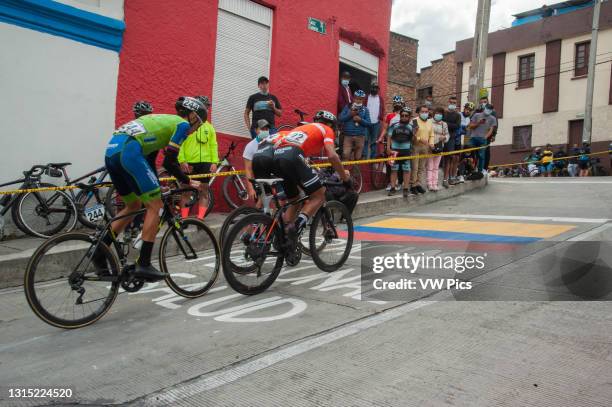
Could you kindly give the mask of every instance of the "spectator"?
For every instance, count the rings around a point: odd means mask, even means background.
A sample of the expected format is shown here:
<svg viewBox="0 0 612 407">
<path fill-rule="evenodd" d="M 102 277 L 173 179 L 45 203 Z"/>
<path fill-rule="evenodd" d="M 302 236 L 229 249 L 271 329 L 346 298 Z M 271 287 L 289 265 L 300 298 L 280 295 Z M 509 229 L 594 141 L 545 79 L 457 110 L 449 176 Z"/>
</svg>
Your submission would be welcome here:
<svg viewBox="0 0 612 407">
<path fill-rule="evenodd" d="M 547 144 L 542 154 L 540 172 L 545 177 L 549 177 L 552 175 L 553 167 L 553 153 L 551 144 Z"/>
<path fill-rule="evenodd" d="M 568 170 L 569 176 L 573 177 L 577 177 L 579 172 L 577 156 L 579 155 L 579 149 L 577 144 L 573 144 L 572 149 L 570 154 L 571 158 L 568 159 Z"/>
<path fill-rule="evenodd" d="M 370 116 L 368 109 L 363 104 L 365 97 L 365 92 L 358 90 L 354 94 L 353 104 L 345 107 L 340 115 L 339 119 L 343 126 L 343 158 L 347 160 L 356 160 L 361 158 L 362 154 L 367 130 L 371 127 Z"/>
<path fill-rule="evenodd" d="M 579 153 L 578 161 L 579 173 L 578 177 L 584 177 L 588 176 L 590 160 L 590 156 L 589 155 L 591 152 L 588 142 L 583 142 L 582 148 L 580 148 Z"/>
<path fill-rule="evenodd" d="M 527 164 L 528 176 L 533 177 L 539 175 L 539 165 L 541 161 L 542 155 L 541 148 L 537 146 L 531 154 L 527 156 L 524 160 Z"/>
<path fill-rule="evenodd" d="M 345 71 L 341 74 L 339 90 L 338 93 L 337 107 L 337 111 L 338 115 L 343 111 L 345 107 L 351 105 L 353 102 L 352 92 L 349 86 L 351 78 L 351 74 L 347 71 Z"/>
<path fill-rule="evenodd" d="M 270 135 L 270 124 L 264 119 L 260 119 L 257 123 L 256 133 L 257 133 L 256 137 L 249 142 L 245 147 L 243 154 L 245 173 L 247 179 L 252 179 L 256 178 L 254 173 L 252 164 L 253 158 L 259 147 L 260 142 Z M 247 191 L 249 198 L 257 202 L 256 206 L 260 209 L 262 202 L 257 200 L 257 195 L 254 187 L 251 182 L 247 182 L 246 185 Z"/>
<path fill-rule="evenodd" d="M 376 142 L 381 135 L 381 130 L 384 118 L 385 118 L 384 99 L 379 94 L 379 86 L 378 81 L 374 80 L 371 84 L 370 92 L 366 99 L 366 105 L 369 112 L 370 112 L 371 126 L 367 131 L 367 139 L 364 151 L 364 158 L 375 158 L 377 154 L 377 146 Z"/>
<path fill-rule="evenodd" d="M 281 116 L 282 112 L 282 107 L 277 97 L 269 93 L 269 81 L 267 77 L 261 76 L 258 81 L 259 92 L 252 95 L 248 98 L 244 115 L 245 124 L 252 138 L 256 138 L 256 124 L 260 119 L 264 119 L 270 123 L 270 131 L 272 135 L 277 132 L 275 125 L 275 116 Z M 249 116 L 252 111 L 252 117 L 250 120 Z"/>
<path fill-rule="evenodd" d="M 405 106 L 403 97 L 399 95 L 395 95 L 393 98 L 393 112 L 389 113 L 386 117 L 383 123 L 383 127 L 378 142 L 382 143 L 387 140 L 390 135 L 389 130 L 392 125 L 399 123 L 400 117 L 400 112 L 405 108 L 409 110 L 412 116 L 412 112 L 410 108 Z M 398 185 L 390 183 L 387 185 L 386 190 L 389 191 L 393 188 L 398 188 Z M 397 175 L 400 176 L 403 172 L 402 165 L 399 168 L 400 173 Z M 385 148 L 385 152 L 388 151 L 388 143 Z M 403 175 L 401 178 L 403 179 Z"/>
<path fill-rule="evenodd" d="M 179 153 L 178 160 L 181 165 L 183 172 L 194 175 L 207 174 L 217 171 L 218 155 L 218 146 L 216 136 L 216 131 L 210 122 L 207 119 L 197 130 L 188 136 L 181 146 Z M 206 216 L 209 202 L 209 182 L 210 178 L 200 178 L 200 188 L 199 201 L 196 207 L 198 218 L 202 219 Z M 207 110 L 210 109 L 210 102 L 208 97 L 204 96 L 196 96 L 196 98 L 203 103 Z M 183 217 L 189 216 L 190 208 L 183 205 L 181 212 Z"/>
<path fill-rule="evenodd" d="M 429 109 L 429 110 L 430 115 L 433 111 L 433 99 L 432 95 L 427 95 L 425 99 L 424 105 Z"/>
<path fill-rule="evenodd" d="M 457 99 L 454 95 L 448 98 L 448 109 L 444 114 L 444 121 L 448 127 L 449 139 L 444 148 L 444 152 L 451 152 L 461 149 L 461 127 L 462 119 L 461 114 L 457 112 Z M 455 177 L 457 173 L 457 167 L 459 160 L 458 154 L 454 154 L 444 157 L 444 171 L 443 186 L 448 187 L 449 183 L 451 185 L 458 183 Z"/>
<path fill-rule="evenodd" d="M 554 153 L 554 156 L 555 160 L 553 163 L 554 169 L 556 169 L 557 176 L 568 176 L 567 171 L 565 168 L 566 164 L 566 160 L 562 159 L 563 158 L 567 157 L 567 154 L 563 146 L 560 146 L 557 152 Z"/>
<path fill-rule="evenodd" d="M 410 156 L 413 137 L 413 129 L 410 123 L 412 117 L 412 113 L 410 109 L 406 107 L 400 111 L 400 121 L 392 126 L 391 125 L 387 143 L 387 154 L 390 156 L 394 154 L 396 158 Z M 390 177 L 392 186 L 389 191 L 389 195 L 394 195 L 398 189 L 398 171 L 401 166 L 403 174 L 403 196 L 406 197 L 411 194 L 410 187 L 410 173 L 411 167 L 410 160 L 402 160 L 396 161 L 391 165 L 391 173 Z"/>
<path fill-rule="evenodd" d="M 432 124 L 434 136 L 434 140 L 433 153 L 440 153 L 444 151 L 444 147 L 450 139 L 449 130 L 447 123 L 443 121 L 444 115 L 444 109 L 440 107 L 435 109 Z M 431 191 L 438 191 L 438 179 L 441 156 L 436 156 L 427 158 L 427 173 L 428 189 Z M 444 187 L 447 188 L 449 187 L 447 180 L 445 178 L 444 183 Z"/>
<path fill-rule="evenodd" d="M 490 161 L 490 145 L 494 142 L 496 137 L 498 124 L 497 123 L 497 114 L 494 108 L 492 106 L 491 111 L 492 109 L 491 115 L 495 118 L 496 122 L 493 131 L 491 135 L 488 139 L 488 144 L 485 150 L 485 155 L 484 170 L 488 170 L 489 165 Z M 482 96 L 479 101 L 481 107 L 484 111 L 485 106 L 490 103 L 489 102 L 488 96 Z"/>
<path fill-rule="evenodd" d="M 429 154 L 434 143 L 434 137 L 432 121 L 429 117 L 429 110 L 427 106 L 423 105 L 418 110 L 419 114 L 417 118 L 413 120 L 412 125 L 415 136 L 413 139 L 413 155 L 422 155 Z M 411 192 L 415 194 L 420 193 L 422 194 L 426 192 L 421 184 L 425 179 L 425 174 L 426 158 L 413 158 L 411 165 Z"/>
<path fill-rule="evenodd" d="M 496 119 L 492 115 L 492 105 L 487 104 L 482 112 L 473 114 L 471 118 L 469 126 L 471 138 L 470 139 L 470 145 L 473 147 L 478 147 L 485 146 L 493 131 L 494 127 L 497 123 Z M 485 174 L 484 166 L 485 162 L 485 149 L 482 148 L 478 150 L 478 167 L 479 171 Z"/>
<path fill-rule="evenodd" d="M 462 146 L 466 147 L 470 145 L 470 135 L 469 126 L 472 115 L 474 111 L 474 103 L 470 102 L 465 103 L 464 108 L 461 114 L 461 133 L 463 137 Z"/>
</svg>

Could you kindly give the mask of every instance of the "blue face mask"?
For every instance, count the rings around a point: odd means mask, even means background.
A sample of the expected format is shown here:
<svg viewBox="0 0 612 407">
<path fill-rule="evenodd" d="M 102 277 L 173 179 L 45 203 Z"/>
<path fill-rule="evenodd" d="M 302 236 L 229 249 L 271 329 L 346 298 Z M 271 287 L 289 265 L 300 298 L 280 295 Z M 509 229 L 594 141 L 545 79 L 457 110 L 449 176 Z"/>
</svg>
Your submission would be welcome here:
<svg viewBox="0 0 612 407">
<path fill-rule="evenodd" d="M 258 142 L 260 142 L 265 139 L 270 135 L 269 130 L 262 130 L 257 134 L 256 138 Z"/>
<path fill-rule="evenodd" d="M 420 116 L 420 118 L 424 121 L 428 120 L 429 118 L 429 114 L 427 113 L 421 113 Z"/>
<path fill-rule="evenodd" d="M 342 78 L 341 83 L 344 86 L 348 86 L 349 84 L 349 80 L 345 79 L 343 79 Z"/>
<path fill-rule="evenodd" d="M 441 114 L 435 114 L 434 116 L 434 120 L 437 121 L 441 121 L 443 117 L 443 115 Z"/>
</svg>

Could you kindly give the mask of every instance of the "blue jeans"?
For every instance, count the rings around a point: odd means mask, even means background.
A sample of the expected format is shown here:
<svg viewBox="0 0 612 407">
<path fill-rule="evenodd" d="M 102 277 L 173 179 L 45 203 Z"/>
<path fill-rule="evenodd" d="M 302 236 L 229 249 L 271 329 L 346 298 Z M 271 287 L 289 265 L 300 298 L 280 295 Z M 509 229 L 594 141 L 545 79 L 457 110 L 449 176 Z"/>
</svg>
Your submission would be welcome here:
<svg viewBox="0 0 612 407">
<path fill-rule="evenodd" d="M 372 125 L 372 127 L 367 129 L 366 138 L 363 153 L 363 158 L 375 158 L 377 153 L 376 142 L 381 130 L 381 123 L 380 121 L 377 123 Z"/>
<path fill-rule="evenodd" d="M 255 128 L 251 128 L 250 131 L 251 138 L 254 139 L 257 135 Z M 270 130 L 270 134 L 276 134 L 278 131 L 278 129 L 274 127 L 271 127 Z"/>
<path fill-rule="evenodd" d="M 484 168 L 486 153 L 486 149 L 482 148 L 484 149 L 481 149 L 476 151 L 478 159 L 478 169 L 481 173 L 482 172 Z M 481 137 L 471 137 L 470 142 L 470 146 L 473 147 L 479 147 L 487 144 L 487 140 L 485 138 Z"/>
</svg>

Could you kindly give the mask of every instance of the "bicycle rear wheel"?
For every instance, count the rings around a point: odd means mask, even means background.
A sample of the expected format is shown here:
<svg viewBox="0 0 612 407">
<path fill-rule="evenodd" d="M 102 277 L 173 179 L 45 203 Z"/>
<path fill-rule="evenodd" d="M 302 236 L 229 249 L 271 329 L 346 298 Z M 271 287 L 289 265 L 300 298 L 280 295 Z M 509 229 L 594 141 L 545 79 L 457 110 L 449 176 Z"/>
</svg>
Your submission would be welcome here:
<svg viewBox="0 0 612 407">
<path fill-rule="evenodd" d="M 243 217 L 249 214 L 258 213 L 262 211 L 253 207 L 246 206 L 242 206 L 233 210 L 226 218 L 223 223 L 219 233 L 219 242 L 222 249 L 224 246 L 224 241 L 228 231 L 231 227 L 235 224 Z"/>
<path fill-rule="evenodd" d="M 84 226 L 88 228 L 94 229 L 105 221 L 103 216 L 97 221 L 90 221 L 85 214 L 86 210 L 94 208 L 99 205 L 103 205 L 106 210 L 106 206 L 104 202 L 99 202 L 94 192 L 90 192 L 80 191 L 75 198 L 75 202 L 77 206 L 78 216 L 78 221 Z M 98 196 L 102 197 L 106 196 L 108 188 L 101 188 L 98 192 Z"/>
<path fill-rule="evenodd" d="M 102 278 L 97 276 L 93 265 L 89 259 L 94 247 L 92 237 L 84 233 L 70 232 L 48 239 L 35 252 L 27 265 L 24 280 L 24 288 L 28 304 L 37 316 L 50 325 L 66 329 L 80 328 L 94 323 L 108 311 L 118 295 L 120 266 L 116 258 L 105 244 L 99 243 L 98 251 L 103 254 L 107 264 L 109 276 Z M 69 256 L 61 254 L 68 250 L 75 254 Z"/>
<path fill-rule="evenodd" d="M 221 252 L 213 233 L 201 220 L 194 218 L 180 219 L 178 227 L 170 226 L 165 232 L 160 242 L 159 262 L 161 270 L 168 275 L 165 281 L 172 290 L 183 297 L 194 298 L 204 295 L 214 284 L 219 274 Z"/>
<path fill-rule="evenodd" d="M 229 285 L 236 291 L 245 295 L 254 295 L 264 291 L 273 284 L 281 270 L 284 260 L 284 254 L 280 252 L 280 232 L 270 216 L 263 214 L 251 214 L 244 217 L 229 229 L 222 254 L 223 273 Z"/>
<path fill-rule="evenodd" d="M 353 241 L 353 224 L 351 216 L 345 205 L 337 201 L 329 201 L 316 213 L 311 225 L 309 235 L 310 255 L 316 265 L 322 270 L 328 272 L 336 271 L 343 266 L 351 252 Z"/>
<path fill-rule="evenodd" d="M 248 195 L 246 187 L 247 183 L 249 182 L 245 175 L 234 175 L 225 177 L 222 187 L 224 197 L 229 206 L 234 209 L 240 206 L 254 206 L 255 202 Z"/>
<path fill-rule="evenodd" d="M 62 231 L 67 232 L 73 230 L 76 224 L 78 218 L 76 205 L 68 194 L 62 191 L 44 191 L 42 192 L 31 192 L 22 194 L 14 205 L 12 215 L 18 219 L 15 223 L 23 232 L 32 236 L 47 238 L 52 236 Z M 52 184 L 42 184 L 41 182 L 40 187 L 56 187 Z"/>
</svg>

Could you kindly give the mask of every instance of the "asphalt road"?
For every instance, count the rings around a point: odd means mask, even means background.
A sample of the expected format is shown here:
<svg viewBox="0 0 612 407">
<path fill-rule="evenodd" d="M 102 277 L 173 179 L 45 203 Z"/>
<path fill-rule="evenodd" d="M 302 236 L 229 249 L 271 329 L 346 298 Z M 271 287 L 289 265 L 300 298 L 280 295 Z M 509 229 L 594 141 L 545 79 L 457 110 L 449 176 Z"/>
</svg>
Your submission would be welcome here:
<svg viewBox="0 0 612 407">
<path fill-rule="evenodd" d="M 432 229 L 426 236 L 464 236 L 456 233 L 485 233 L 492 236 L 539 236 L 536 242 L 499 254 L 493 249 L 498 242 L 482 247 L 469 246 L 472 251 L 494 251 L 486 271 L 461 276 L 474 284 L 474 292 L 460 298 L 446 291 L 423 293 L 408 301 L 365 301 L 360 294 L 362 242 L 355 242 L 351 258 L 341 270 L 330 274 L 321 272 L 306 258 L 295 268 L 287 268 L 267 292 L 250 298 L 236 294 L 221 277 L 211 292 L 200 299 L 188 300 L 178 297 L 162 283 L 147 286 L 136 294 L 121 293 L 110 311 L 93 326 L 68 332 L 46 325 L 31 312 L 21 289 L 0 290 L 0 405 L 105 404 L 189 406 L 368 406 L 455 405 L 612 406 L 612 305 L 605 301 L 573 301 L 580 297 L 600 300 L 610 298 L 606 273 L 612 251 L 604 241 L 612 241 L 611 179 L 603 178 L 582 179 L 493 180 L 487 188 L 420 208 L 415 212 L 394 212 L 359 221 L 363 234 L 385 225 L 425 219 Z M 62 399 L 11 398 L 11 389 L 70 388 L 73 397 Z M 442 242 L 419 240 L 424 231 L 395 231 L 408 239 L 400 244 L 418 251 L 445 250 Z M 576 285 L 575 269 L 570 270 L 571 283 L 559 270 L 566 264 L 590 265 L 594 280 Z"/>
</svg>

